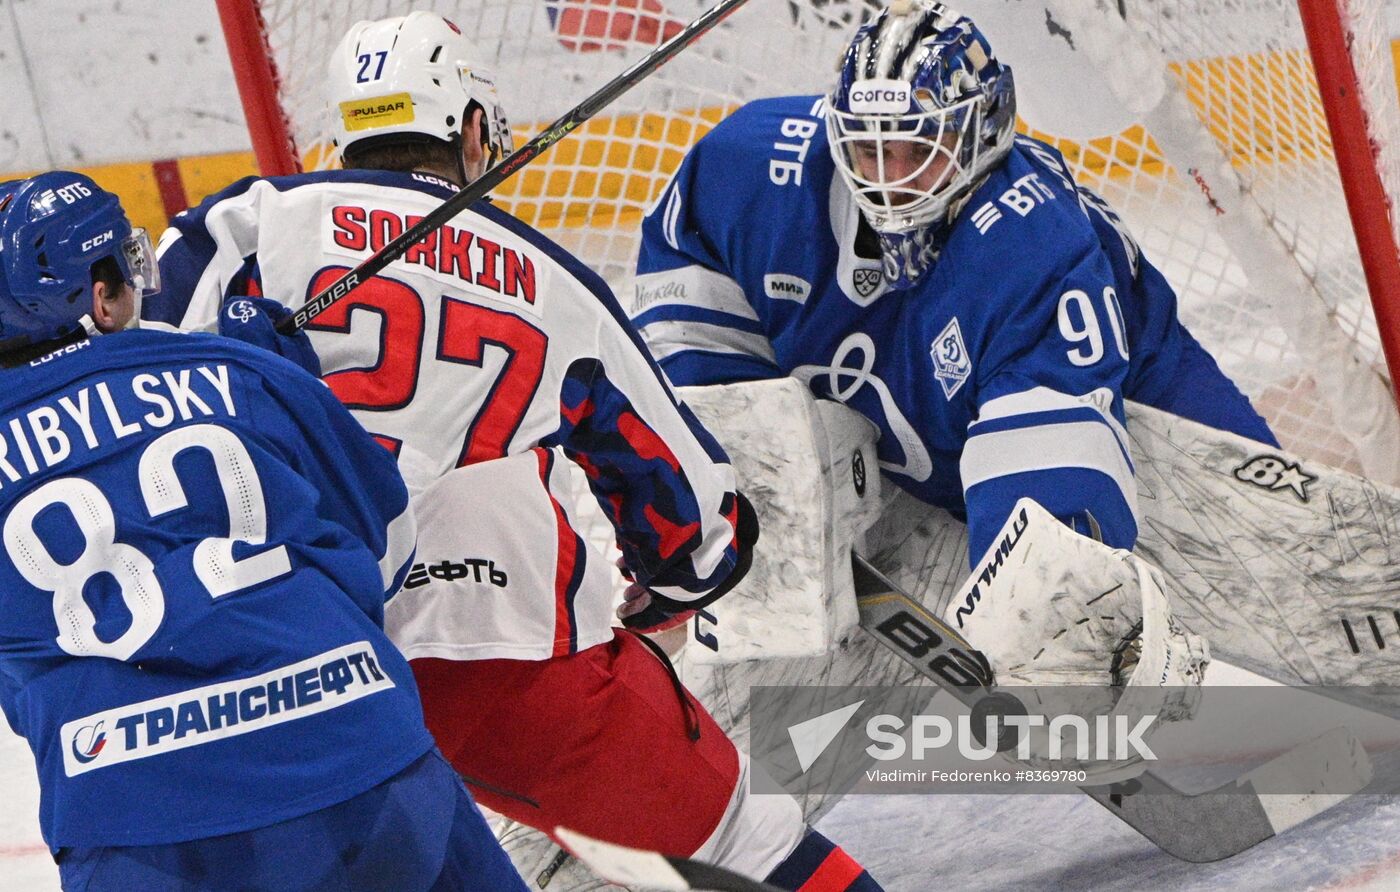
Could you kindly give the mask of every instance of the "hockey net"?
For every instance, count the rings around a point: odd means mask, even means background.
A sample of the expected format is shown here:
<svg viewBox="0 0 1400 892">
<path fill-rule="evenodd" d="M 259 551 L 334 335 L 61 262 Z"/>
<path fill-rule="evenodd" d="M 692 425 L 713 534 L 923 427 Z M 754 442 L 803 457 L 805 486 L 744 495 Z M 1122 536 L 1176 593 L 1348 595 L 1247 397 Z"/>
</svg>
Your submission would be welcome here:
<svg viewBox="0 0 1400 892">
<path fill-rule="evenodd" d="M 1083 182 L 1107 198 L 1178 291 L 1185 323 L 1264 412 L 1288 449 L 1392 484 L 1400 481 L 1400 435 L 1385 359 L 1297 0 L 966 0 L 953 4 L 982 25 L 1002 59 L 1014 67 L 1022 95 L 1023 129 L 1060 147 Z M 604 275 L 627 305 L 641 215 L 660 194 L 687 147 L 742 101 L 765 96 L 827 91 L 837 60 L 858 23 L 877 6 L 870 0 L 755 0 L 504 185 L 496 197 L 515 215 L 547 232 Z M 439 0 L 431 6 L 473 37 L 496 72 L 519 144 L 702 12 L 709 0 Z M 219 0 L 264 173 L 332 165 L 321 85 L 328 52 L 351 23 L 415 9 L 406 0 Z M 1393 263 L 1397 238 L 1388 210 L 1400 194 L 1400 109 L 1383 0 L 1324 0 L 1341 10 L 1364 108 L 1366 159 L 1384 183 L 1380 217 L 1362 225 Z"/>
</svg>

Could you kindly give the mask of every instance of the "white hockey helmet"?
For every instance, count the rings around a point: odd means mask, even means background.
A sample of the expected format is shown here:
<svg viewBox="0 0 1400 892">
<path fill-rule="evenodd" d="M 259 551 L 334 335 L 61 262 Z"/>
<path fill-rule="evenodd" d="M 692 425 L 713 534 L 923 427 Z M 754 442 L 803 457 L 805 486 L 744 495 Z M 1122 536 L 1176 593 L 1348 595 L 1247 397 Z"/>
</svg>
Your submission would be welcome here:
<svg viewBox="0 0 1400 892">
<path fill-rule="evenodd" d="M 499 102 L 494 75 L 480 63 L 480 52 L 455 24 L 438 15 L 420 11 L 405 16 L 358 22 L 348 31 L 333 54 L 328 73 L 328 106 L 335 141 L 342 155 L 350 147 L 372 142 L 383 144 L 429 138 L 457 145 L 463 120 L 469 116 L 473 102 L 483 108 L 488 165 L 496 163 L 513 149 L 509 124 Z"/>
</svg>

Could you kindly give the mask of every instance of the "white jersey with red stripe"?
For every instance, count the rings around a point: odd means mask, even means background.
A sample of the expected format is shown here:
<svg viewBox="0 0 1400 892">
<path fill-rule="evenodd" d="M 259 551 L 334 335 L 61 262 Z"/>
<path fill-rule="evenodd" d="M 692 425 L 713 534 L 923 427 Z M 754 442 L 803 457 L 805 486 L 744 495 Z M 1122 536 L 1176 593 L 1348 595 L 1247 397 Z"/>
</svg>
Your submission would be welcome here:
<svg viewBox="0 0 1400 892">
<path fill-rule="evenodd" d="M 698 602 L 727 579 L 738 560 L 735 477 L 724 453 L 673 395 L 602 280 L 557 245 L 487 202 L 478 202 L 315 319 L 308 328 L 328 385 L 370 433 L 395 454 L 419 511 L 434 518 L 423 530 L 418 563 L 402 595 L 407 606 L 440 582 L 464 589 L 470 612 L 437 629 L 410 620 L 415 636 L 399 646 L 451 644 L 460 658 L 545 658 L 608 640 L 613 571 L 582 543 L 569 512 L 560 454 L 577 461 L 615 529 L 626 565 L 637 580 L 677 602 Z M 233 297 L 259 293 L 294 309 L 441 204 L 456 188 L 434 176 L 374 171 L 328 171 L 287 177 L 243 179 L 176 218 L 160 244 L 163 290 L 142 307 L 143 325 L 212 331 Z M 483 493 L 450 493 L 453 468 L 514 457 L 500 464 L 500 486 Z"/>
</svg>

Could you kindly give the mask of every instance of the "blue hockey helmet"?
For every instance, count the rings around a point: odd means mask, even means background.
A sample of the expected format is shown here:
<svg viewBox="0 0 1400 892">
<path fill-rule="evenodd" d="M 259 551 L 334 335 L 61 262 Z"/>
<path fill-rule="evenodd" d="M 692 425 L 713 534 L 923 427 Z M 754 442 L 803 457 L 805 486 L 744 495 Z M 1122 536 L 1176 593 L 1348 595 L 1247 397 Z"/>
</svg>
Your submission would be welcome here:
<svg viewBox="0 0 1400 892">
<path fill-rule="evenodd" d="M 1014 84 L 1010 68 L 997 61 L 985 37 L 968 18 L 933 0 L 897 0 L 861 27 L 845 54 L 837 87 L 828 98 L 827 126 L 832 157 L 868 222 L 882 236 L 888 277 L 913 281 L 932 259 L 931 231 L 946 223 L 958 200 L 971 192 L 1008 153 L 1014 138 L 1015 114 Z"/>
<path fill-rule="evenodd" d="M 114 261 L 123 279 L 141 295 L 154 293 L 160 285 L 154 249 L 144 229 L 132 229 L 116 196 L 103 190 L 85 175 L 67 171 L 54 171 L 0 185 L 0 347 L 10 349 L 65 336 L 90 325 L 93 264 L 108 258 Z"/>
</svg>

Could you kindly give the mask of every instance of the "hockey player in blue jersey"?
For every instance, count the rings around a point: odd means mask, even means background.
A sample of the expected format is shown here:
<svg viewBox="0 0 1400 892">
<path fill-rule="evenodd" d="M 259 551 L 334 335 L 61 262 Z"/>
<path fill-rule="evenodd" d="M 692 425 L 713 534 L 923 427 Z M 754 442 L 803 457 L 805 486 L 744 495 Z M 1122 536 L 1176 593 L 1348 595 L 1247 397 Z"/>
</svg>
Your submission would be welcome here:
<svg viewBox="0 0 1400 892">
<path fill-rule="evenodd" d="M 1177 318 L 1175 295 L 1115 214 L 1094 194 L 1076 186 L 1061 155 L 1047 144 L 1016 134 L 1013 77 L 971 21 L 930 0 L 905 1 L 871 19 L 850 44 L 831 95 L 759 100 L 742 107 L 694 146 L 644 225 L 633 320 L 676 385 L 707 385 L 791 375 L 806 381 L 817 396 L 840 400 L 865 415 L 880 428 L 879 453 L 887 477 L 915 496 L 967 518 L 971 561 L 983 555 L 1019 498 L 1032 497 L 1079 532 L 1095 531 L 1111 547 L 1131 549 L 1137 537 L 1135 482 L 1124 429 L 1125 397 L 1274 445 L 1266 424 Z"/>
<path fill-rule="evenodd" d="M 40 823 L 67 890 L 249 889 L 492 890 L 525 888 L 462 785 L 436 750 L 423 722 L 412 672 L 382 631 L 385 599 L 397 592 L 412 559 L 415 532 L 406 490 L 392 460 L 319 382 L 291 363 L 232 339 L 123 329 L 159 278 L 149 239 L 130 226 L 116 198 L 80 174 L 59 171 L 0 185 L 0 559 L 0 709 L 33 750 L 41 785 Z"/>
</svg>

